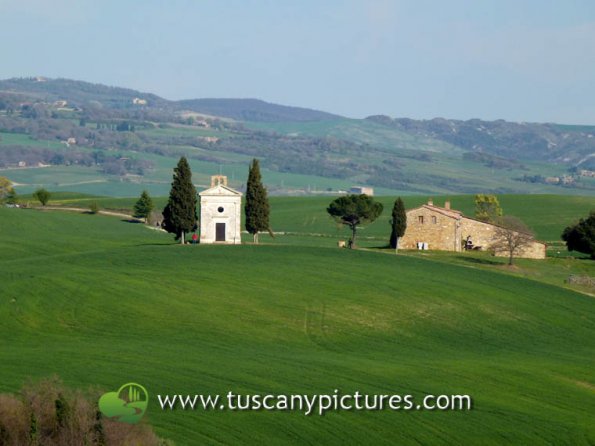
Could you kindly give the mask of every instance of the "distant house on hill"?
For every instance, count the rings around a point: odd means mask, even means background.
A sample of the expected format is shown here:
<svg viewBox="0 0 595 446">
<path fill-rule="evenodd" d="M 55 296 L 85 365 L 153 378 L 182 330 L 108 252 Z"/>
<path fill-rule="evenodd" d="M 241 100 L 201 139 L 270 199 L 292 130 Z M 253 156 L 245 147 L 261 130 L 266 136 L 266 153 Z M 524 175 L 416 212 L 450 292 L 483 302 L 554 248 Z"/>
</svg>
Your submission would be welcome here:
<svg viewBox="0 0 595 446">
<path fill-rule="evenodd" d="M 350 188 L 349 193 L 352 194 L 365 194 L 369 196 L 373 196 L 374 194 L 374 189 L 371 187 L 358 186 L 354 186 Z"/>
<path fill-rule="evenodd" d="M 147 105 L 147 100 L 145 99 L 137 98 L 133 98 L 132 103 L 135 105 Z"/>
<path fill-rule="evenodd" d="M 427 204 L 407 211 L 407 228 L 405 234 L 399 241 L 399 246 L 404 249 L 427 249 L 459 252 L 463 251 L 466 243 L 484 251 L 491 250 L 495 240 L 497 225 L 484 222 L 465 216 L 459 211 L 451 209 L 450 202 L 446 201 L 444 207 L 435 206 L 430 199 Z M 538 241 L 533 241 L 516 256 L 520 257 L 538 259 L 544 259 L 546 255 L 546 244 Z M 496 252 L 496 255 L 505 255 L 501 252 Z"/>
<path fill-rule="evenodd" d="M 595 171 L 588 170 L 582 169 L 583 170 L 579 170 L 578 175 L 584 177 L 595 177 Z"/>
</svg>

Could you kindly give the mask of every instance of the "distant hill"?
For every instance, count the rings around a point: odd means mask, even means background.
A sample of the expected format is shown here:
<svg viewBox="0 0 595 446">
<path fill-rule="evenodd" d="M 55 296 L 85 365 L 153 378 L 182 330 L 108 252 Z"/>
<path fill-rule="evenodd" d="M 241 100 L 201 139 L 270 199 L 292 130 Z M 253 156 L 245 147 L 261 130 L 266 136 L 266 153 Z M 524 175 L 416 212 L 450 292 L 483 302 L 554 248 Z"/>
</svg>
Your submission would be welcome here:
<svg viewBox="0 0 595 446">
<path fill-rule="evenodd" d="M 287 106 L 269 103 L 258 99 L 224 99 L 208 98 L 206 99 L 198 99 L 177 101 L 177 104 L 183 108 L 193 111 L 218 116 L 226 117 L 241 121 L 264 122 L 281 122 L 290 121 L 294 122 L 313 121 L 322 121 L 342 118 L 340 116 L 320 111 L 304 108 Z"/>
<path fill-rule="evenodd" d="M 475 119 L 465 121 L 440 118 L 429 120 L 416 120 L 405 118 L 392 118 L 382 115 L 365 118 L 370 121 L 411 134 L 427 137 L 444 141 L 472 152 L 485 153 L 512 160 L 541 160 L 587 166 L 593 159 L 588 156 L 595 153 L 595 126 L 577 126 L 546 123 L 518 123 L 501 120 L 493 121 L 486 121 Z"/>
<path fill-rule="evenodd" d="M 170 102 L 154 94 L 144 93 L 128 88 L 115 87 L 68 79 L 52 79 L 40 77 L 31 78 L 16 78 L 4 80 L 0 80 L 0 92 L 27 94 L 40 100 L 52 101 L 65 100 L 72 106 L 82 107 L 92 102 L 96 102 L 107 108 L 123 109 L 134 107 L 133 98 L 145 99 L 150 107 L 169 107 Z"/>
<path fill-rule="evenodd" d="M 165 195 L 171 179 L 171 168 L 182 154 L 192 161 L 195 173 L 205 184 L 212 172 L 226 170 L 239 179 L 251 158 L 260 158 L 271 193 L 286 194 L 332 193 L 358 185 L 374 186 L 379 193 L 475 193 L 479 191 L 498 193 L 592 193 L 595 189 L 595 126 L 576 126 L 498 121 L 434 119 L 426 120 L 372 116 L 365 119 L 351 119 L 316 110 L 268 103 L 257 99 L 198 99 L 171 101 L 151 93 L 67 79 L 51 79 L 37 77 L 0 80 L 0 168 L 11 169 L 10 178 L 28 191 L 52 178 L 52 190 L 72 190 L 110 195 L 136 195 L 144 186 Z M 18 170 L 24 166 L 42 166 L 46 168 Z"/>
<path fill-rule="evenodd" d="M 243 121 L 264 122 L 274 122 L 291 121 L 298 122 L 327 120 L 340 118 L 340 116 L 320 111 L 304 108 L 287 106 L 269 103 L 258 99 L 194 99 L 178 101 L 171 101 L 152 94 L 126 88 L 114 87 L 68 79 L 52 79 L 39 77 L 0 80 L 0 93 L 4 92 L 24 94 L 39 100 L 49 101 L 66 100 L 72 106 L 83 107 L 94 102 L 104 107 L 115 109 L 129 109 L 139 106 L 132 101 L 136 98 L 146 101 L 146 107 L 165 109 L 176 111 L 186 110 Z"/>
</svg>

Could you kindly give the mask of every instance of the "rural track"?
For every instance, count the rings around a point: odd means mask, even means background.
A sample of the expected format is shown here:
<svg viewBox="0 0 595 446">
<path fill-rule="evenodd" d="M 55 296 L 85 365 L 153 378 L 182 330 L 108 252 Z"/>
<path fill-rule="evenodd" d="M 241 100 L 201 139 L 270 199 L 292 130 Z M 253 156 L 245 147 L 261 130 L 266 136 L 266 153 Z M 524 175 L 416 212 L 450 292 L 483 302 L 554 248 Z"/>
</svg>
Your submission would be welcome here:
<svg viewBox="0 0 595 446">
<path fill-rule="evenodd" d="M 37 206 L 32 208 L 34 209 L 44 211 L 51 211 L 56 210 L 61 211 L 80 212 L 82 213 L 89 212 L 89 209 L 84 208 L 72 207 L 52 206 L 48 206 L 42 207 Z M 103 215 L 118 217 L 138 221 L 142 221 L 132 216 L 132 215 L 120 212 L 104 210 L 100 210 L 96 213 Z"/>
</svg>

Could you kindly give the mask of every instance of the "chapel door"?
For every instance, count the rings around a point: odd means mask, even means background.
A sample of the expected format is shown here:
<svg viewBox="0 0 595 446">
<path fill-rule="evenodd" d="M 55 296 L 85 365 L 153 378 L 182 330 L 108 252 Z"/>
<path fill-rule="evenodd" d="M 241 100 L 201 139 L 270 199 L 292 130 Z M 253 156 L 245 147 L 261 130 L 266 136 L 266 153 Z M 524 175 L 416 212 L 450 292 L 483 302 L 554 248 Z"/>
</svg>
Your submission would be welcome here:
<svg viewBox="0 0 595 446">
<path fill-rule="evenodd" d="M 226 224 L 224 223 L 216 223 L 216 241 L 219 242 L 224 242 L 226 239 L 225 235 L 226 233 Z"/>
</svg>

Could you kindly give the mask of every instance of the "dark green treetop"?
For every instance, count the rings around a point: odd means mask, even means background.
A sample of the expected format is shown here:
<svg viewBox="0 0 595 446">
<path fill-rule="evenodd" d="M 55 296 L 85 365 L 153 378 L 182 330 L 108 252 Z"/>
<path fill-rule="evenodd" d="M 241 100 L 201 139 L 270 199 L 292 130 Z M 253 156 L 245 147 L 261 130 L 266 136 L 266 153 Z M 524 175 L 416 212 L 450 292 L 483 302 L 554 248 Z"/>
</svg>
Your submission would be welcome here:
<svg viewBox="0 0 595 446">
<path fill-rule="evenodd" d="M 576 251 L 588 254 L 595 260 L 595 210 L 592 210 L 587 218 L 581 219 L 577 224 L 566 227 L 562 234 L 562 240 L 566 241 L 568 250 L 571 251 Z"/>
<path fill-rule="evenodd" d="M 134 218 L 143 218 L 146 223 L 150 215 L 154 208 L 154 204 L 152 199 L 146 190 L 143 190 L 142 194 L 134 206 Z"/>
<path fill-rule="evenodd" d="M 363 223 L 372 222 L 378 218 L 383 210 L 383 205 L 367 195 L 363 194 L 359 195 L 348 195 L 340 197 L 331 202 L 327 210 L 330 216 L 338 222 L 349 227 L 353 233 L 349 244 L 350 248 L 355 247 L 357 227 Z"/>
<path fill-rule="evenodd" d="M 39 188 L 34 192 L 32 196 L 36 199 L 44 206 L 48 203 L 51 196 L 51 193 L 44 188 Z"/>
</svg>

